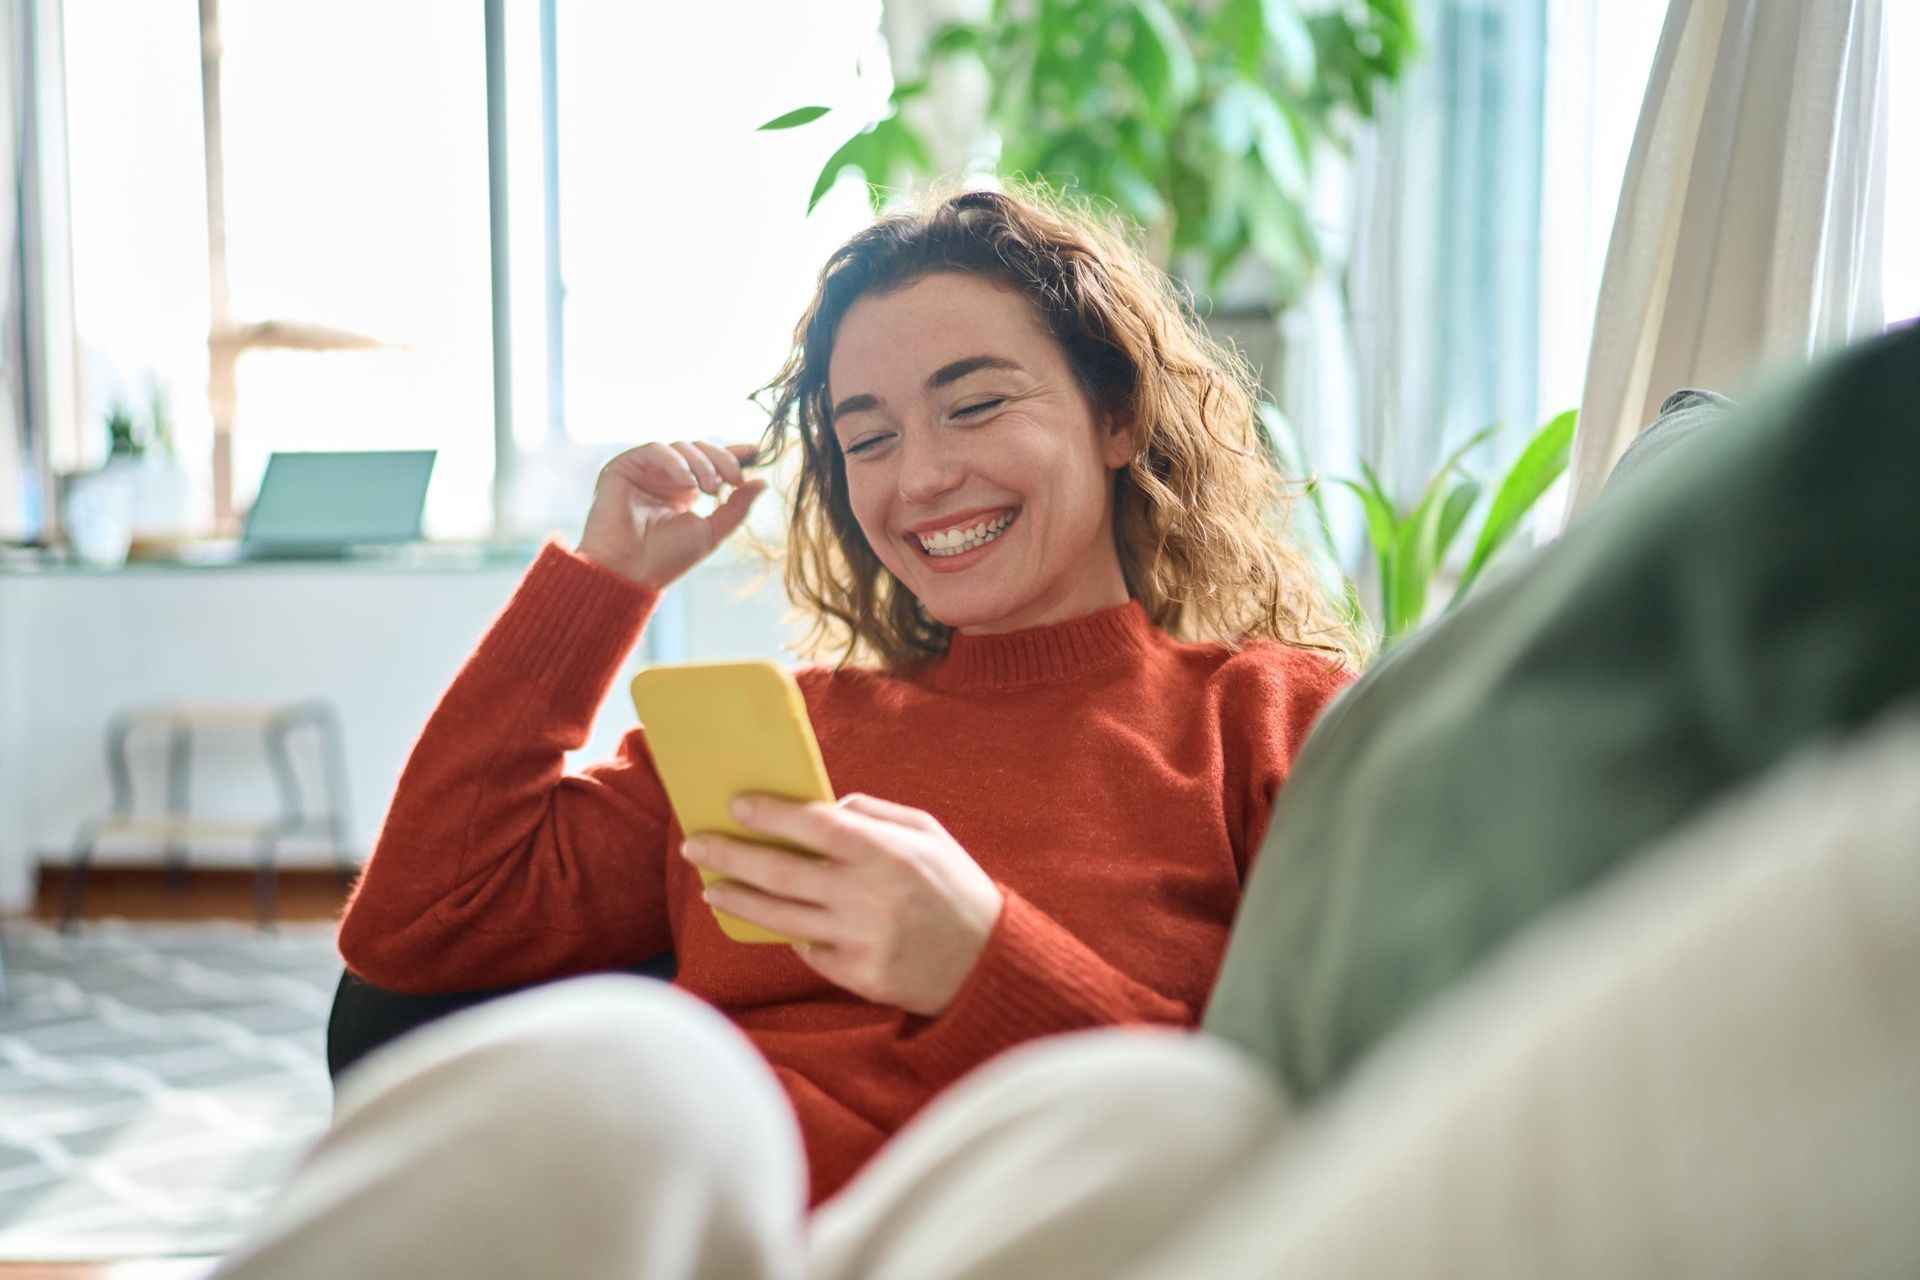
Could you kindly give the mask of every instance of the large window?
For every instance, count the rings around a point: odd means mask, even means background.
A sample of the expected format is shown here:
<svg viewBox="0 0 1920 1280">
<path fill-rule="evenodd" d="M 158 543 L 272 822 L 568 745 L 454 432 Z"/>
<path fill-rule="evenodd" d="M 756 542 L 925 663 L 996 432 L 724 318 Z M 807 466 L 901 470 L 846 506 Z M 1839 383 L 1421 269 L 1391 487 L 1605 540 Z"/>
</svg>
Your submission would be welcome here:
<svg viewBox="0 0 1920 1280">
<path fill-rule="evenodd" d="M 553 0 L 507 0 L 513 420 L 519 455 L 509 523 L 531 529 L 564 525 L 584 510 L 595 467 L 619 448 L 655 438 L 752 439 L 765 422 L 747 398 L 777 371 L 826 254 L 872 216 L 859 181 L 845 179 L 807 216 L 807 198 L 818 172 L 847 125 L 760 134 L 755 126 L 798 105 L 830 105 L 839 120 L 860 122 L 880 115 L 890 87 L 877 0 L 766 0 L 748 5 L 562 5 Z"/>
<path fill-rule="evenodd" d="M 208 247 L 201 124 L 200 44 L 192 0 L 133 5 L 106 0 L 65 0 L 64 13 L 74 309 L 80 352 L 85 449 L 55 451 L 52 464 L 66 470 L 92 462 L 107 447 L 102 415 L 116 399 L 145 407 L 155 390 L 167 398 L 181 455 L 205 460 L 211 453 L 205 389 L 209 302 Z M 195 471 L 203 505 L 210 471 Z"/>
<path fill-rule="evenodd" d="M 234 362 L 233 505 L 247 506 L 271 450 L 434 447 L 440 451 L 425 518 L 430 532 L 460 535 L 485 531 L 492 469 L 483 40 L 472 6 L 452 0 L 398 5 L 372 0 L 293 6 L 277 0 L 222 0 L 217 9 L 221 106 L 218 120 L 228 332 L 242 342 Z M 207 397 L 212 312 L 199 7 L 191 0 L 133 5 L 111 0 L 66 0 L 65 15 L 73 200 L 76 319 L 83 359 L 82 418 L 95 425 L 115 400 L 144 413 L 153 388 L 167 397 L 182 458 L 200 489 L 202 521 L 209 519 L 213 416 Z"/>
<path fill-rule="evenodd" d="M 426 520 L 432 534 L 535 533 L 576 520 L 600 460 L 631 442 L 676 435 L 747 439 L 763 424 L 746 397 L 776 370 L 825 253 L 869 216 L 860 182 L 847 178 L 808 217 L 805 198 L 828 151 L 853 123 L 880 115 L 890 83 L 876 0 L 760 0 L 724 5 L 559 4 L 557 0 L 501 0 L 506 127 L 494 150 L 506 188 L 512 451 L 496 459 L 485 5 L 468 0 L 335 0 L 328 4 L 217 0 L 226 302 L 231 325 L 252 335 L 236 363 L 232 499 L 245 508 L 270 450 L 433 446 L 440 455 Z M 107 408 L 164 397 L 204 527 L 212 513 L 208 340 L 213 318 L 199 0 L 63 0 L 75 308 L 80 350 L 82 447 L 54 450 L 56 467 L 86 465 L 104 451 Z M 1548 4 L 1539 243 L 1504 246 L 1537 256 L 1538 364 L 1534 419 L 1578 399 L 1600 269 L 1665 0 Z M 1891 320 L 1920 315 L 1920 241 L 1900 230 L 1920 222 L 1920 87 L 1892 75 L 1884 295 Z M 1889 65 L 1920 46 L 1920 9 L 1887 5 Z M 833 122 L 792 132 L 756 133 L 754 125 L 799 104 L 835 107 Z M 1434 29 L 1432 58 L 1465 47 L 1454 24 Z M 509 509 L 493 510 L 495 467 L 508 476 Z M 1455 5 L 1469 19 L 1491 21 L 1500 3 Z M 1524 316 L 1527 300 L 1501 298 L 1494 313 Z"/>
<path fill-rule="evenodd" d="M 430 534 L 475 537 L 492 529 L 496 463 L 532 496 L 504 518 L 509 531 L 536 532 L 585 508 L 593 463 L 622 445 L 665 436 L 751 437 L 763 423 L 746 398 L 776 370 L 825 253 L 869 216 L 860 183 L 844 180 L 808 218 L 805 201 L 837 130 L 760 134 L 755 125 L 796 105 L 822 103 L 870 119 L 889 91 L 877 0 L 767 0 L 718 6 L 580 5 L 504 0 L 505 139 L 514 456 L 495 459 L 484 6 L 465 0 L 340 0 L 324 5 L 218 0 L 221 159 L 228 314 L 246 344 L 235 365 L 233 499 L 244 509 L 272 450 L 431 447 L 440 451 L 426 517 Z M 199 5 L 193 0 L 65 0 L 76 312 L 83 363 L 82 414 L 100 452 L 108 406 L 164 396 L 204 523 L 212 513 L 208 340 L 212 316 Z"/>
</svg>

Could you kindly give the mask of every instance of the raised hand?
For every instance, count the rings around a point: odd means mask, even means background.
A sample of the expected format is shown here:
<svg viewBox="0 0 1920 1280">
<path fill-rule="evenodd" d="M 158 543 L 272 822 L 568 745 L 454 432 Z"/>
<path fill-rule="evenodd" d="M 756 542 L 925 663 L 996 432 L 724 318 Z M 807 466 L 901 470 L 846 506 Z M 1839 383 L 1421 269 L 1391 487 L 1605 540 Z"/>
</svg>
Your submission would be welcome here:
<svg viewBox="0 0 1920 1280">
<path fill-rule="evenodd" d="M 743 522 L 756 495 L 767 487 L 763 479 L 746 480 L 741 463 L 756 451 L 749 445 L 718 446 L 701 441 L 650 442 L 618 454 L 603 467 L 576 550 L 589 560 L 644 585 L 662 589 L 710 553 Z M 700 492 L 717 495 L 725 485 L 733 487 L 725 499 L 707 516 L 695 515 L 692 509 Z"/>
</svg>

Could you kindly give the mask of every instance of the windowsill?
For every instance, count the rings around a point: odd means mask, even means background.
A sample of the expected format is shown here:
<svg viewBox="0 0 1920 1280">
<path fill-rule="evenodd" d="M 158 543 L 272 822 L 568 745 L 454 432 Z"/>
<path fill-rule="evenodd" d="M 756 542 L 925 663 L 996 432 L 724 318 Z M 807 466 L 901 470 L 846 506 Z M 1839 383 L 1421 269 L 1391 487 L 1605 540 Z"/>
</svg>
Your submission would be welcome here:
<svg viewBox="0 0 1920 1280">
<path fill-rule="evenodd" d="M 523 568 L 531 562 L 540 547 L 536 542 L 489 543 L 448 541 L 358 549 L 341 558 L 237 558 L 230 544 L 215 544 L 163 557 L 139 557 L 117 565 L 92 564 L 60 553 L 0 550 L 0 576 L 122 577 L 161 574 L 254 573 L 266 572 L 391 574 L 396 573 L 456 573 Z"/>
</svg>

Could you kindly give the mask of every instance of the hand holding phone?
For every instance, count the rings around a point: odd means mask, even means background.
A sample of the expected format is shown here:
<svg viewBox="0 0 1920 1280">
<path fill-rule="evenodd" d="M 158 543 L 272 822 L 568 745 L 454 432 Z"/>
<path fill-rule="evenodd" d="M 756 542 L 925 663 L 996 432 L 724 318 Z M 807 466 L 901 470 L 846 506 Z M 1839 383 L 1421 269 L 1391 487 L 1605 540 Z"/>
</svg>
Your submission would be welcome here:
<svg viewBox="0 0 1920 1280">
<path fill-rule="evenodd" d="M 654 666 L 638 673 L 629 688 L 650 751 L 682 831 L 687 836 L 713 832 L 791 849 L 795 857 L 816 857 L 803 847 L 746 830 L 732 819 L 727 806 L 737 794 L 762 793 L 796 801 L 836 801 L 799 688 L 789 673 L 770 661 Z M 726 937 L 745 943 L 786 943 L 797 941 L 716 910 L 715 917 Z M 721 878 L 701 868 L 703 884 Z"/>
</svg>

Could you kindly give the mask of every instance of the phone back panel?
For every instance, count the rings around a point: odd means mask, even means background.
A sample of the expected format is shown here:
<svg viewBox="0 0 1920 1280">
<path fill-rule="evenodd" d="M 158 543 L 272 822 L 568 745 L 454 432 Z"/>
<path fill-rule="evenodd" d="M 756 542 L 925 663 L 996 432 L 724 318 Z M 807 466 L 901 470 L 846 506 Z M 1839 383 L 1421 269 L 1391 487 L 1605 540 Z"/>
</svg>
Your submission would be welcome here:
<svg viewBox="0 0 1920 1280">
<path fill-rule="evenodd" d="M 726 811 L 735 795 L 752 791 L 797 800 L 833 802 L 834 797 L 800 690 L 790 674 L 769 661 L 651 666 L 635 676 L 630 687 L 634 706 L 678 822 L 686 835 L 713 832 L 798 850 L 797 846 L 744 830 Z M 784 943 L 792 940 L 718 911 L 714 913 L 724 933 L 735 941 Z M 722 878 L 700 869 L 704 883 Z"/>
</svg>

